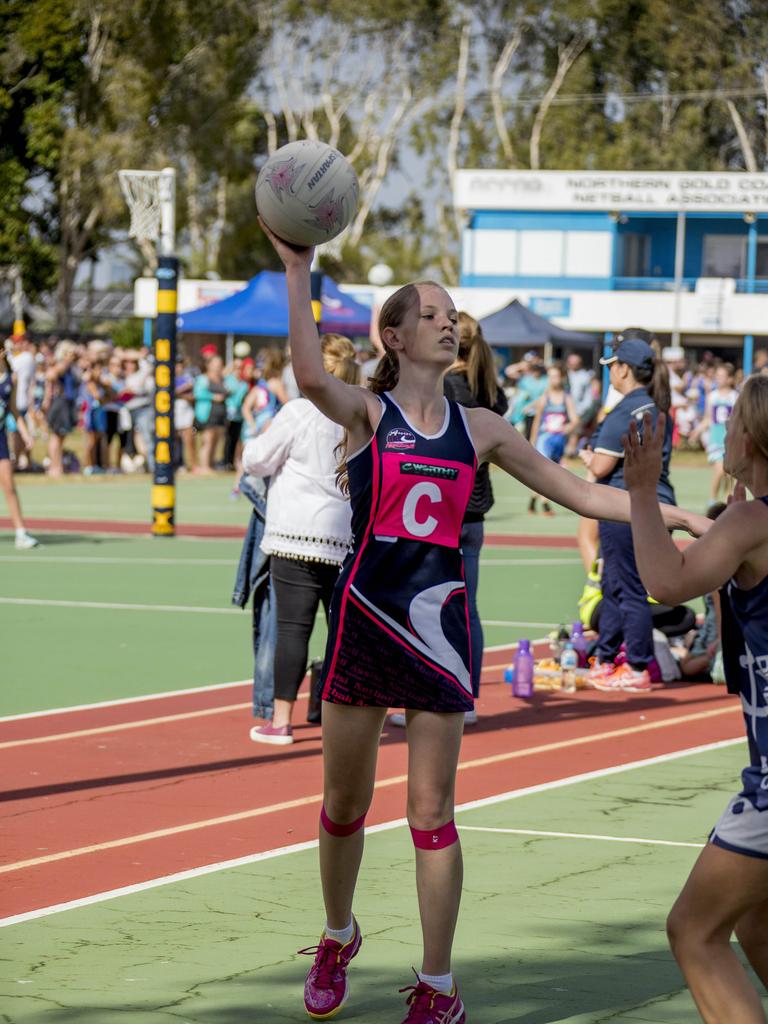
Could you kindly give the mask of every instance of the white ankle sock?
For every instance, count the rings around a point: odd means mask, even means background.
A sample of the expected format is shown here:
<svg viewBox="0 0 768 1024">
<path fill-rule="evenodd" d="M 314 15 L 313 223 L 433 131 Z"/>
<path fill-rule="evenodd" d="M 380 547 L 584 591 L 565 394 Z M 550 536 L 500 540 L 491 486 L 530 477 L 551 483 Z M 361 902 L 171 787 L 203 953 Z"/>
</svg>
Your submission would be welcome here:
<svg viewBox="0 0 768 1024">
<path fill-rule="evenodd" d="M 338 930 L 331 929 L 326 922 L 325 931 L 325 936 L 338 942 L 343 946 L 352 939 L 354 932 L 354 922 L 352 919 L 346 928 Z"/>
<path fill-rule="evenodd" d="M 15 534 L 16 539 L 22 539 L 26 537 L 26 531 L 24 527 L 16 529 Z"/>
<path fill-rule="evenodd" d="M 418 974 L 419 979 L 441 993 L 448 995 L 453 991 L 453 977 L 452 973 L 439 976 L 428 975 L 420 972 Z"/>
</svg>

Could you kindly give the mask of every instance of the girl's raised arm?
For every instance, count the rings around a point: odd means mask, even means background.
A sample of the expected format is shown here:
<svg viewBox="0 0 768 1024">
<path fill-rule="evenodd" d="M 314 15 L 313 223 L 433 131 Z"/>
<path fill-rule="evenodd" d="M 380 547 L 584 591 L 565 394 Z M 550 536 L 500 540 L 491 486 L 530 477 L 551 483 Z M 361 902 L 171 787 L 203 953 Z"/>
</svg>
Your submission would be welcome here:
<svg viewBox="0 0 768 1024">
<path fill-rule="evenodd" d="M 753 555 L 757 561 L 763 560 L 768 536 L 764 511 L 759 502 L 734 501 L 705 535 L 682 551 L 674 545 L 661 519 L 655 495 L 655 486 L 661 466 L 661 453 L 664 440 L 664 421 L 661 415 L 655 431 L 651 434 L 651 416 L 645 414 L 642 443 L 636 423 L 632 422 L 625 440 L 625 479 L 631 498 L 631 520 L 636 561 L 641 579 L 649 594 L 658 601 L 675 605 L 716 590 L 742 569 L 750 569 Z"/>
<path fill-rule="evenodd" d="M 312 312 L 310 280 L 310 270 L 314 248 L 297 249 L 282 241 L 260 220 L 263 229 L 269 238 L 285 267 L 289 306 L 289 335 L 293 368 L 297 384 L 303 394 L 328 418 L 350 430 L 363 427 L 369 431 L 380 414 L 380 403 L 373 394 L 360 387 L 342 382 L 324 369 L 316 324 Z"/>
</svg>

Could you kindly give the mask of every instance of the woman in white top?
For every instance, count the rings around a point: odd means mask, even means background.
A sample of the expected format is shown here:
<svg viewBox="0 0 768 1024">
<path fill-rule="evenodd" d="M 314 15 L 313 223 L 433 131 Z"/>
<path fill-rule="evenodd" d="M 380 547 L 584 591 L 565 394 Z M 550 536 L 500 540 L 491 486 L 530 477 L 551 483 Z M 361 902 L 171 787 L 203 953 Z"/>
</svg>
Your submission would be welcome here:
<svg viewBox="0 0 768 1024">
<path fill-rule="evenodd" d="M 351 546 L 351 505 L 338 488 L 336 447 L 343 441 L 344 429 L 327 418 L 308 400 L 301 398 L 284 404 L 265 431 L 247 443 L 242 456 L 245 473 L 270 478 L 265 529 L 261 547 L 270 557 L 270 573 L 277 610 L 277 637 L 274 668 L 275 696 L 272 721 L 251 731 L 251 738 L 257 742 L 285 745 L 292 743 L 291 717 L 297 693 L 307 668 L 308 645 L 320 601 L 327 616 L 331 597 L 341 565 Z M 325 370 L 348 384 L 356 384 L 359 373 L 353 343 L 338 335 L 326 334 L 320 339 Z"/>
</svg>

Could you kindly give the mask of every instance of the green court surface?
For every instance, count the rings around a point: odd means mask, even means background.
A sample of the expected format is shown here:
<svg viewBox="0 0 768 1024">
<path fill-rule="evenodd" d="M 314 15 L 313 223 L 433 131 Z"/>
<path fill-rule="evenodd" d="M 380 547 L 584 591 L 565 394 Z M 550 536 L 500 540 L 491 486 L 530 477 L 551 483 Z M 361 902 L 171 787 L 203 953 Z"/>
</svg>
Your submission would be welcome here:
<svg viewBox="0 0 768 1024">
<path fill-rule="evenodd" d="M 233 608 L 230 603 L 241 542 L 226 540 L 157 539 L 139 536 L 107 536 L 41 532 L 42 548 L 26 552 L 15 552 L 10 531 L 0 532 L 0 617 L 4 638 L 4 676 L 9 682 L 0 692 L 0 716 L 246 679 L 252 674 L 250 612 Z M 479 598 L 487 646 L 544 636 L 557 623 L 573 621 L 585 577 L 577 549 L 491 547 L 483 551 Z M 67 479 L 54 483 L 41 478 L 19 476 L 19 485 L 26 516 L 148 521 L 149 482 L 146 477 Z M 493 473 L 496 503 L 486 521 L 486 532 L 574 536 L 576 517 L 562 509 L 552 518 L 527 515 L 528 491 L 506 475 Z M 246 525 L 251 504 L 229 498 L 233 477 L 180 478 L 178 521 Z M 708 483 L 707 470 L 683 468 L 674 473 L 682 501 L 697 509 L 704 506 Z M 326 628 L 320 615 L 309 649 L 312 657 L 322 656 Z"/>
<path fill-rule="evenodd" d="M 73 519 L 114 519 L 150 523 L 150 481 L 148 476 L 101 476 L 86 478 L 74 476 L 53 482 L 41 476 L 19 474 L 16 478 L 25 514 L 30 517 L 57 517 Z M 177 477 L 177 522 L 190 524 L 207 523 L 234 525 L 247 523 L 251 505 L 243 498 L 234 500 L 230 497 L 235 478 L 230 473 L 203 479 L 185 474 Z M 552 519 L 527 514 L 528 491 L 515 480 L 495 469 L 491 473 L 497 503 L 487 518 L 487 528 L 495 532 L 552 534 L 573 533 L 575 516 L 560 508 Z M 678 466 L 673 464 L 672 475 L 679 504 L 697 511 L 704 511 L 709 490 L 709 470 L 702 467 Z M 567 467 L 581 473 L 581 465 L 572 460 Z"/>
<path fill-rule="evenodd" d="M 742 743 L 569 784 L 553 783 L 536 792 L 458 812 L 467 873 L 453 966 L 468 1010 L 467 1024 L 596 1024 L 618 1021 L 634 1024 L 693 1024 L 699 1019 L 664 940 L 664 917 L 690 869 L 705 834 L 733 790 L 744 755 Z M 9 926 L 5 931 L 0 1000 L 5 1024 L 100 1024 L 112 1020 L 135 1024 L 220 1024 L 303 1021 L 302 986 L 310 961 L 295 950 L 315 943 L 323 920 L 314 848 L 274 857 Z M 419 966 L 420 935 L 416 915 L 411 842 L 405 826 L 368 834 L 356 908 L 366 941 L 350 972 L 352 995 L 339 1020 L 395 1024 L 406 1015 L 398 988 L 411 983 L 410 965 Z M 503 829 L 574 833 L 584 838 L 513 834 Z M 614 842 L 607 837 L 652 841 Z"/>
<path fill-rule="evenodd" d="M 95 537 L 61 534 L 48 538 L 43 548 L 18 553 L 0 536 L 0 615 L 4 637 L 4 676 L 9 683 L 0 690 L 0 716 L 245 679 L 252 673 L 250 610 L 241 611 L 230 604 L 240 546 L 239 541 Z M 583 571 L 576 550 L 488 548 L 484 552 L 479 603 L 488 646 L 546 634 L 548 627 L 572 618 L 583 583 Z M 322 656 L 325 640 L 325 622 L 321 613 L 311 641 L 311 656 Z"/>
</svg>

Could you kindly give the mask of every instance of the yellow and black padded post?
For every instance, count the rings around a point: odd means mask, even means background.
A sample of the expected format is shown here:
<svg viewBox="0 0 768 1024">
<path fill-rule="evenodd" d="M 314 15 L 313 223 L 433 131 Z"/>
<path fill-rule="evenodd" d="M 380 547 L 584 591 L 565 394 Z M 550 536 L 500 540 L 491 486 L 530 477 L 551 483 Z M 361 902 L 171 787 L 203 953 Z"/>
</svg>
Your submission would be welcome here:
<svg viewBox="0 0 768 1024">
<path fill-rule="evenodd" d="M 311 269 L 311 302 L 314 319 L 319 331 L 322 314 L 322 272 L 317 269 Z"/>
<path fill-rule="evenodd" d="M 174 415 L 174 386 L 176 341 L 178 259 L 173 256 L 160 256 L 156 274 L 158 282 L 157 313 L 155 324 L 154 355 L 155 362 L 154 419 L 154 478 L 152 490 L 152 535 L 168 537 L 175 534 L 174 444 L 175 440 Z"/>
</svg>

